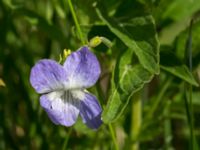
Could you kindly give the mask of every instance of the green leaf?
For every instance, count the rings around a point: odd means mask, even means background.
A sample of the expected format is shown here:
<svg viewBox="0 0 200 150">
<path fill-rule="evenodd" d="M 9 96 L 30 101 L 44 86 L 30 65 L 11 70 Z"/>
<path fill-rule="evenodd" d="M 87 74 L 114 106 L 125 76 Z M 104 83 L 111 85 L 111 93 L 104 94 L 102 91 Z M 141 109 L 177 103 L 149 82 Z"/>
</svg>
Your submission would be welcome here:
<svg viewBox="0 0 200 150">
<path fill-rule="evenodd" d="M 132 52 L 130 49 L 125 51 L 123 55 L 121 55 L 117 64 L 116 65 L 115 72 L 113 75 L 112 85 L 111 89 L 111 93 L 108 102 L 108 104 L 104 111 L 102 116 L 105 123 L 108 123 L 118 118 L 126 107 L 128 103 L 131 96 L 137 91 L 143 87 L 145 83 L 149 82 L 153 76 L 152 74 L 145 69 L 139 64 L 135 65 L 135 66 L 131 64 L 132 60 L 133 50 Z"/>
<path fill-rule="evenodd" d="M 187 66 L 184 65 L 174 53 L 171 49 L 173 48 L 169 47 L 166 47 L 162 46 L 161 48 L 160 57 L 161 59 L 160 64 L 161 69 L 165 70 L 166 71 L 183 80 L 195 86 L 199 86 L 197 82 L 194 78 L 192 74 L 187 67 Z M 170 62 L 169 60 L 170 57 Z"/>
<path fill-rule="evenodd" d="M 154 27 L 153 19 L 150 15 L 148 16 L 136 17 L 129 21 L 130 22 L 122 23 L 116 22 L 107 16 L 102 14 L 99 9 L 96 9 L 97 13 L 99 17 L 109 28 L 127 47 L 134 51 L 143 67 L 153 74 L 155 73 L 158 74 L 159 72 L 159 58 L 158 43 L 155 32 Z"/>
<path fill-rule="evenodd" d="M 170 73 L 183 80 L 195 86 L 199 86 L 197 82 L 194 78 L 190 71 L 189 70 L 185 65 L 177 66 L 162 66 L 161 64 L 161 69 L 162 69 Z"/>
<path fill-rule="evenodd" d="M 116 22 L 117 18 L 113 19 L 102 13 L 106 11 L 100 11 L 99 8 L 96 8 L 96 11 L 99 17 L 107 26 L 113 34 L 123 42 L 125 49 L 128 47 L 126 51 L 122 49 L 113 74 L 112 79 L 111 88 L 111 92 L 108 99 L 108 103 L 103 113 L 102 118 L 105 123 L 109 123 L 117 119 L 121 115 L 123 111 L 126 107 L 132 95 L 143 87 L 145 83 L 149 82 L 152 78 L 154 74 L 159 74 L 159 46 L 154 25 L 153 17 L 144 10 L 142 13 L 141 10 L 133 10 L 137 12 L 130 14 L 126 19 L 123 18 L 119 20 L 122 22 Z M 139 11 L 141 12 L 138 17 Z"/>
</svg>

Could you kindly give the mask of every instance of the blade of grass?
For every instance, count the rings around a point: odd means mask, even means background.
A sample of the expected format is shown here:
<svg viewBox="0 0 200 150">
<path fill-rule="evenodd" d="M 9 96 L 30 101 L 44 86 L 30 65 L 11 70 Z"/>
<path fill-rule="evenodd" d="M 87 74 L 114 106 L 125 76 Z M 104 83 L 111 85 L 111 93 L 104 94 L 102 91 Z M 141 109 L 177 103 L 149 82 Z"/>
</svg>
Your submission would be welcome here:
<svg viewBox="0 0 200 150">
<path fill-rule="evenodd" d="M 72 14 L 73 19 L 75 23 L 75 25 L 77 29 L 79 36 L 80 39 L 83 45 L 85 45 L 85 40 L 84 40 L 82 32 L 77 18 L 76 15 L 76 14 L 74 10 L 73 4 L 72 4 L 71 0 L 68 0 L 69 7 Z"/>
<path fill-rule="evenodd" d="M 192 93 L 192 85 L 186 83 L 184 89 L 184 93 L 185 106 L 187 117 L 188 122 L 190 131 L 190 148 L 191 150 L 196 149 L 194 150 L 199 149 L 197 143 L 195 143 L 196 139 L 196 137 L 194 135 L 194 119 L 193 114 L 194 114 L 193 110 Z M 192 73 L 192 28 L 194 20 L 194 18 L 192 18 L 190 22 L 189 30 L 185 48 L 185 58 L 186 64 L 189 68 Z M 188 88 L 188 92 L 187 90 Z"/>
</svg>

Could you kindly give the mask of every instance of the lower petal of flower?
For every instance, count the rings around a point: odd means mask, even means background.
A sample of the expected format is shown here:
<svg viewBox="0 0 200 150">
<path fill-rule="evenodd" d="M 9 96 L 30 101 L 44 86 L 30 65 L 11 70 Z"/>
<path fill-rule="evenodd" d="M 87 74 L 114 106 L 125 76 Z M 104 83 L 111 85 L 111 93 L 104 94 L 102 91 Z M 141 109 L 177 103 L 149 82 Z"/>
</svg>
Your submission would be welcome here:
<svg viewBox="0 0 200 150">
<path fill-rule="evenodd" d="M 85 93 L 84 100 L 81 100 L 80 103 L 80 114 L 82 118 L 84 123 L 89 127 L 93 129 L 97 129 L 102 123 L 101 116 L 102 109 L 100 105 L 95 96 L 92 95 L 88 93 Z"/>
<path fill-rule="evenodd" d="M 66 126 L 72 126 L 76 121 L 79 113 L 80 101 L 74 98 L 70 92 L 68 91 L 56 91 L 48 94 L 42 95 L 40 98 L 40 103 L 43 108 L 44 108 L 52 122 L 53 122 L 56 124 L 58 124 Z"/>
</svg>

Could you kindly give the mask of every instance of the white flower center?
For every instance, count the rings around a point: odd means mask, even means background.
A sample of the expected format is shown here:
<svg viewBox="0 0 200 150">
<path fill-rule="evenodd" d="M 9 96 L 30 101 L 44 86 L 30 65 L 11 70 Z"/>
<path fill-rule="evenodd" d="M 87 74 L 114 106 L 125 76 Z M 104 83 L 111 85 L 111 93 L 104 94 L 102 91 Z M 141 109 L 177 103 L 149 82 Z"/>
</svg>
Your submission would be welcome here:
<svg viewBox="0 0 200 150">
<path fill-rule="evenodd" d="M 61 91 L 56 91 L 48 93 L 48 96 L 49 100 L 54 101 L 52 100 L 60 99 L 64 101 L 64 102 L 66 101 L 71 102 L 77 100 L 84 100 L 85 98 L 85 93 L 81 90 L 59 90 Z"/>
<path fill-rule="evenodd" d="M 84 100 L 85 98 L 85 93 L 83 91 L 79 90 L 72 90 L 70 91 L 72 95 L 75 99 Z"/>
</svg>

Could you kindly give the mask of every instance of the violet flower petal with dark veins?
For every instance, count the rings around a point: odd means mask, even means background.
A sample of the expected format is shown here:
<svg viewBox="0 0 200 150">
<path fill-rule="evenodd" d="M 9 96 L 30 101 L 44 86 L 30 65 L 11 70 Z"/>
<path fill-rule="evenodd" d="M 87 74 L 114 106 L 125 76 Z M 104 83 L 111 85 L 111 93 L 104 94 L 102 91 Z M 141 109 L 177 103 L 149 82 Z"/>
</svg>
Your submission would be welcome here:
<svg viewBox="0 0 200 150">
<path fill-rule="evenodd" d="M 67 82 L 67 75 L 65 71 L 62 66 L 55 61 L 48 59 L 45 59 L 41 60 L 32 68 L 30 76 L 30 82 L 33 87 L 37 92 L 38 93 L 42 94 L 43 93 L 47 93 L 55 90 L 64 89 L 64 83 Z"/>
<path fill-rule="evenodd" d="M 75 99 L 74 98 L 70 92 L 56 91 L 57 92 L 52 92 L 48 94 L 42 95 L 40 98 L 40 105 L 44 108 L 52 122 L 53 122 L 56 124 L 64 125 L 65 126 L 69 126 L 73 125 L 76 121 L 79 114 L 79 100 Z"/>
<path fill-rule="evenodd" d="M 86 47 L 83 47 L 79 50 L 75 52 L 72 53 L 66 60 L 64 64 L 64 67 L 67 73 L 67 75 L 70 79 L 70 84 L 71 88 L 86 88 L 90 87 L 94 85 L 98 79 L 100 75 L 101 71 L 99 63 L 95 55 L 89 51 L 88 47 L 84 46 Z"/>
<path fill-rule="evenodd" d="M 96 97 L 88 93 L 85 93 L 85 95 L 84 100 L 81 100 L 80 103 L 80 116 L 82 117 L 83 121 L 87 126 L 91 128 L 96 129 L 102 124 L 101 117 L 101 115 L 102 109 L 97 100 Z"/>
</svg>

